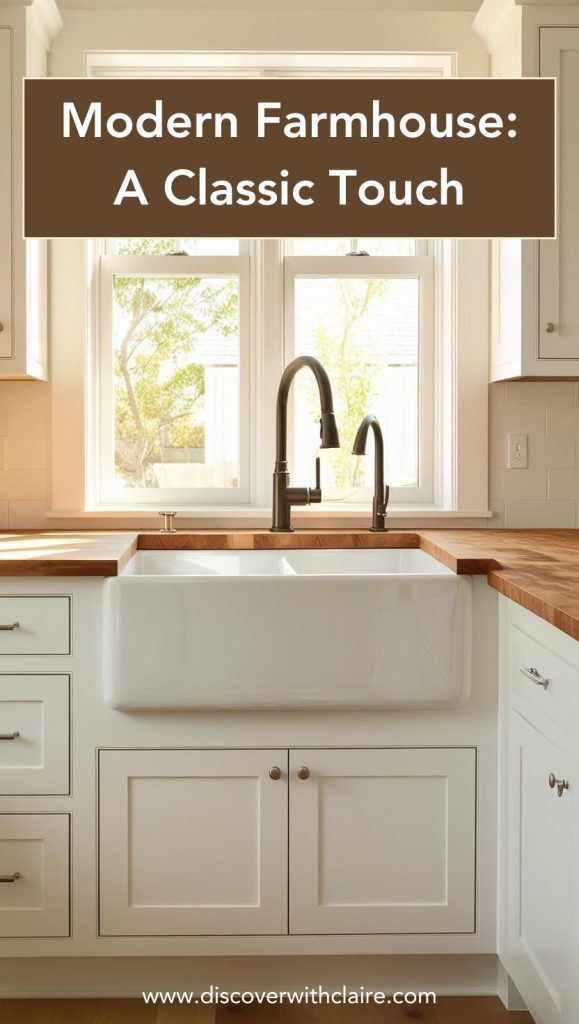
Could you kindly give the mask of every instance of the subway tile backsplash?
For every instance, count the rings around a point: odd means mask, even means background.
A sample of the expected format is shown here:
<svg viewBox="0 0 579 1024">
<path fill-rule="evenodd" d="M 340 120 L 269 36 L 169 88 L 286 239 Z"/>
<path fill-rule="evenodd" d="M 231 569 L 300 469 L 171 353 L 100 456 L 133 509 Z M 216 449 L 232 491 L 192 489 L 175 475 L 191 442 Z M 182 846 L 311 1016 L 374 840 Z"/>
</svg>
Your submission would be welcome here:
<svg viewBox="0 0 579 1024">
<path fill-rule="evenodd" d="M 542 527 L 565 528 L 579 526 L 579 386 L 574 381 L 559 382 L 509 382 L 490 385 L 489 448 L 489 499 L 493 517 L 488 526 L 511 528 L 533 528 Z M 508 469 L 508 433 L 523 433 L 528 435 L 528 467 L 524 469 Z"/>
<path fill-rule="evenodd" d="M 48 525 L 45 514 L 49 506 L 50 389 L 48 384 L 22 381 L 0 382 L 0 528 L 43 529 Z"/>
<path fill-rule="evenodd" d="M 489 485 L 489 507 L 493 514 L 489 528 L 579 527 L 579 384 L 566 382 L 513 382 L 492 384 L 490 388 Z M 50 388 L 46 383 L 0 381 L 0 528 L 43 529 L 52 524 L 44 518 L 49 506 Z M 519 470 L 508 468 L 508 433 L 528 434 L 528 468 Z"/>
</svg>

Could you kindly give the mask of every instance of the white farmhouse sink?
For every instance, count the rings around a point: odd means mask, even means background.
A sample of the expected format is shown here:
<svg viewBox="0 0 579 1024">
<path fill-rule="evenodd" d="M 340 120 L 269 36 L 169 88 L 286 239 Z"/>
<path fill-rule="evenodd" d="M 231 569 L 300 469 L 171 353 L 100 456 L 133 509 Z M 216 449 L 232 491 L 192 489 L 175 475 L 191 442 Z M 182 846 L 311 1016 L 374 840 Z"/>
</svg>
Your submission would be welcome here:
<svg viewBox="0 0 579 1024">
<path fill-rule="evenodd" d="M 105 581 L 104 638 L 106 702 L 119 709 L 448 707 L 466 701 L 470 692 L 470 578 L 459 576 L 423 552 L 415 549 L 378 549 L 370 550 L 232 551 L 139 551 L 120 576 Z"/>
</svg>

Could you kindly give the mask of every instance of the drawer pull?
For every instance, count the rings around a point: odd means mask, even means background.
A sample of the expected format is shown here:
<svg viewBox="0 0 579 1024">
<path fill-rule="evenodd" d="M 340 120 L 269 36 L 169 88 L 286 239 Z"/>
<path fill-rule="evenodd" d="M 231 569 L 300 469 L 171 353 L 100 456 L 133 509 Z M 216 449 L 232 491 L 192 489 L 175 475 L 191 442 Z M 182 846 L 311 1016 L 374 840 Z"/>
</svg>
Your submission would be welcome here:
<svg viewBox="0 0 579 1024">
<path fill-rule="evenodd" d="M 554 773 L 551 772 L 548 781 L 550 788 L 555 789 L 553 788 L 557 787 L 557 796 L 562 797 L 564 791 L 569 789 L 569 781 L 564 779 L 557 779 Z"/>
<path fill-rule="evenodd" d="M 13 883 L 22 877 L 20 872 L 15 872 L 11 875 L 0 875 L 0 883 Z"/>
<path fill-rule="evenodd" d="M 17 621 L 10 624 L 0 624 L 0 631 L 13 631 L 20 628 L 20 623 Z"/>
<path fill-rule="evenodd" d="M 540 675 L 537 669 L 533 667 L 527 668 L 522 667 L 520 671 L 523 675 L 537 685 L 545 689 L 549 686 L 550 680 Z"/>
<path fill-rule="evenodd" d="M 20 737 L 20 733 L 17 731 L 11 732 L 13 733 L 0 734 L 0 741 L 12 741 Z"/>
</svg>

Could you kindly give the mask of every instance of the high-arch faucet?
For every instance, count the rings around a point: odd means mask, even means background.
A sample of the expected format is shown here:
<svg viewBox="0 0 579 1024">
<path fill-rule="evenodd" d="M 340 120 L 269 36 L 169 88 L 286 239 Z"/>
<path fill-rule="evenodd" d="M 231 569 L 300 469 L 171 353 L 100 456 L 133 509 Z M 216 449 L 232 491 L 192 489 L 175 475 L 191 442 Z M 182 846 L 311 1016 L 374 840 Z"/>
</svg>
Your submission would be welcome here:
<svg viewBox="0 0 579 1024">
<path fill-rule="evenodd" d="M 287 365 L 283 372 L 278 389 L 276 412 L 276 459 L 273 477 L 273 487 L 272 532 L 291 532 L 291 506 L 321 502 L 320 469 L 320 459 L 316 458 L 316 483 L 314 488 L 302 487 L 290 487 L 287 457 L 287 410 L 290 387 L 297 372 L 304 367 L 308 367 L 314 374 L 318 387 L 321 409 L 321 448 L 338 448 L 340 444 L 333 409 L 333 399 L 330 381 L 326 372 L 318 360 L 310 356 L 299 356 Z"/>
<path fill-rule="evenodd" d="M 372 521 L 371 532 L 386 530 L 385 522 L 389 497 L 389 486 L 384 484 L 384 449 L 382 432 L 379 421 L 374 414 L 367 414 L 360 424 L 353 445 L 352 454 L 360 456 L 365 454 L 367 437 L 369 429 L 373 428 L 375 443 L 374 494 L 372 508 Z"/>
</svg>

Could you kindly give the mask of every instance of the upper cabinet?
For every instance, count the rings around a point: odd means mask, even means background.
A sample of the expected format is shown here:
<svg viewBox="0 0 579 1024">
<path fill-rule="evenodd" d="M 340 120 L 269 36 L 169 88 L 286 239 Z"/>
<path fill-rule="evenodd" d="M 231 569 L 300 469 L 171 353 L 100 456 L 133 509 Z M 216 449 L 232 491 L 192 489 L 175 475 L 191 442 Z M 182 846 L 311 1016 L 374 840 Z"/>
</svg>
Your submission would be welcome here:
<svg viewBox="0 0 579 1024">
<path fill-rule="evenodd" d="M 46 298 L 46 241 L 23 239 L 23 164 L 22 160 L 23 104 L 22 79 L 27 76 L 44 77 L 47 73 L 47 56 L 52 38 L 60 28 L 60 18 L 54 0 L 37 0 L 22 2 L 16 0 L 12 6 L 0 6 L 0 379 L 47 379 Z"/>
<path fill-rule="evenodd" d="M 475 20 L 475 28 L 485 41 L 491 54 L 491 72 L 494 77 L 543 76 L 557 78 L 557 239 L 537 242 L 528 240 L 497 240 L 492 243 L 492 330 L 490 379 L 579 377 L 579 290 L 575 284 L 579 271 L 579 192 L 576 186 L 579 155 L 579 121 L 577 117 L 577 97 L 579 93 L 579 5 L 546 7 L 520 4 L 512 0 L 486 0 Z"/>
</svg>

